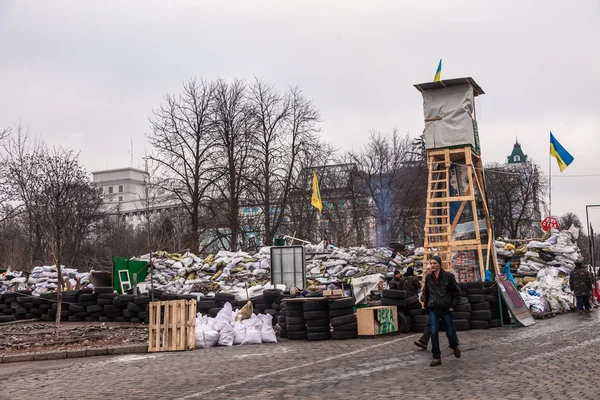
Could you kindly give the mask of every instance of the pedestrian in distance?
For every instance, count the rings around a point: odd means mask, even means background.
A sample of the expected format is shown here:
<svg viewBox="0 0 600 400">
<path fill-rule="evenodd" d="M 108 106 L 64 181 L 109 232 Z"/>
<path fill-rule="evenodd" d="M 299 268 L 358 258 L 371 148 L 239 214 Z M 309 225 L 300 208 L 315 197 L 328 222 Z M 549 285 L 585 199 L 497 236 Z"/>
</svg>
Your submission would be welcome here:
<svg viewBox="0 0 600 400">
<path fill-rule="evenodd" d="M 429 324 L 425 326 L 422 337 L 413 343 L 418 347 L 422 348 L 423 350 L 427 350 L 428 344 L 430 340 L 430 324 Z M 425 277 L 427 277 L 431 272 L 431 267 L 428 263 L 423 273 L 424 273 Z M 421 302 L 424 303 L 424 292 L 422 291 L 420 299 Z"/>
<path fill-rule="evenodd" d="M 413 297 L 418 296 L 421 285 L 419 279 L 415 276 L 413 267 L 408 267 L 405 273 L 400 281 L 400 289 L 406 291 L 408 297 Z"/>
<path fill-rule="evenodd" d="M 392 290 L 399 290 L 401 289 L 401 285 L 402 275 L 400 271 L 395 269 L 393 277 L 389 282 L 388 284 L 388 288 Z"/>
<path fill-rule="evenodd" d="M 574 270 L 570 273 L 570 288 L 573 292 L 576 298 L 577 307 L 580 313 L 578 314 L 591 313 L 590 302 L 590 294 L 593 289 L 593 280 L 590 273 L 584 268 L 582 262 L 576 261 Z"/>
<path fill-rule="evenodd" d="M 430 263 L 432 272 L 426 277 L 424 289 L 424 298 L 425 308 L 430 317 L 430 329 L 433 359 L 429 366 L 437 366 L 441 365 L 441 352 L 439 342 L 439 319 L 444 324 L 446 335 L 450 345 L 456 358 L 460 358 L 461 354 L 460 350 L 458 337 L 454 328 L 451 312 L 460 303 L 461 291 L 453 274 L 443 270 L 441 258 L 436 255 L 431 258 Z"/>
</svg>

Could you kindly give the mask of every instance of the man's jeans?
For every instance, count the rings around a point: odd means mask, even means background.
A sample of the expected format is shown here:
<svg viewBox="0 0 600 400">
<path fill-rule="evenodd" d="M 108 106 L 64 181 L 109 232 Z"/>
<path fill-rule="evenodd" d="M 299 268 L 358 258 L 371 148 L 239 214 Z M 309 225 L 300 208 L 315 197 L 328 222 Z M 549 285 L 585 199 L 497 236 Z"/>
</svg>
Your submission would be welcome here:
<svg viewBox="0 0 600 400">
<path fill-rule="evenodd" d="M 579 311 L 588 310 L 590 310 L 590 305 L 589 296 L 576 296 L 577 307 Z"/>
<path fill-rule="evenodd" d="M 439 313 L 441 312 L 430 311 L 430 329 L 432 348 L 433 359 L 440 359 L 441 353 L 439 342 L 439 318 L 444 325 L 446 334 L 449 341 L 450 346 L 453 350 L 459 346 L 458 338 L 454 328 L 452 317 L 450 311 Z"/>
</svg>

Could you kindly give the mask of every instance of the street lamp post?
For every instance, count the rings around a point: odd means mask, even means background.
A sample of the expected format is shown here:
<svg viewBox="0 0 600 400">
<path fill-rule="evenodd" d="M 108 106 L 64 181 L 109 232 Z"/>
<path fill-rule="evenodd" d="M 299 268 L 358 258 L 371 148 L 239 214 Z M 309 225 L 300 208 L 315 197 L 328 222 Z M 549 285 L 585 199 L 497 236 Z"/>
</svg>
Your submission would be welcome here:
<svg viewBox="0 0 600 400">
<path fill-rule="evenodd" d="M 586 205 L 586 221 L 588 241 L 588 252 L 590 255 L 590 260 L 593 270 L 595 276 L 596 274 L 595 264 L 594 243 L 594 238 L 590 235 L 590 231 L 589 212 L 589 208 L 596 208 L 600 207 L 600 205 Z"/>
</svg>

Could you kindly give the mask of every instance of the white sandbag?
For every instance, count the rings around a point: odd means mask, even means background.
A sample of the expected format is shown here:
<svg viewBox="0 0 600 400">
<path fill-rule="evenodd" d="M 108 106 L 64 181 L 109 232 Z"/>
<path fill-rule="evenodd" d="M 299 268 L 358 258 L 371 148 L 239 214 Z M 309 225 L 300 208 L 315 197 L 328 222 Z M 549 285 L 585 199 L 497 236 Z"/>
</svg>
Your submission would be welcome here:
<svg viewBox="0 0 600 400">
<path fill-rule="evenodd" d="M 212 347 L 218 342 L 219 338 L 219 333 L 213 329 L 212 324 L 209 318 L 199 316 L 196 321 L 195 347 L 203 349 Z"/>
<path fill-rule="evenodd" d="M 243 342 L 245 338 L 246 332 L 246 326 L 241 322 L 243 321 L 236 321 L 234 325 L 234 335 L 233 344 L 236 345 L 241 345 Z"/>
<path fill-rule="evenodd" d="M 242 321 L 242 324 L 246 326 L 246 331 L 244 339 L 241 345 L 258 344 L 262 344 L 262 335 L 261 331 L 262 327 L 262 322 L 257 316 L 252 318 L 248 319 Z"/>
<path fill-rule="evenodd" d="M 261 337 L 262 343 L 277 343 L 276 335 L 272 325 L 273 316 L 269 314 L 262 314 L 258 316 L 262 320 Z"/>
</svg>

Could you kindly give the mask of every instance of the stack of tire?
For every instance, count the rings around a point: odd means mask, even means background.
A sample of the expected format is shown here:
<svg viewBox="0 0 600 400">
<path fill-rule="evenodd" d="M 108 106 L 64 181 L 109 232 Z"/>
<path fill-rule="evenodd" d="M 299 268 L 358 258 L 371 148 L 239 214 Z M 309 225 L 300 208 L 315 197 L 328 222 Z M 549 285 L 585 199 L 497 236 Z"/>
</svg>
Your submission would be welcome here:
<svg viewBox="0 0 600 400">
<path fill-rule="evenodd" d="M 306 321 L 304 317 L 303 304 L 299 302 L 286 302 L 286 318 L 285 325 L 287 334 L 287 338 L 291 340 L 305 340 L 307 337 L 307 330 Z"/>
<path fill-rule="evenodd" d="M 36 310 L 35 306 L 32 301 L 31 292 L 29 291 L 24 291 L 22 292 L 11 292 L 3 293 L 0 297 L 0 322 L 9 322 L 17 320 L 21 320 L 35 318 L 39 318 L 33 315 L 32 310 Z"/>
<path fill-rule="evenodd" d="M 471 312 L 472 306 L 469 302 L 466 291 L 467 287 L 467 283 L 461 282 L 457 284 L 461 290 L 461 299 L 459 305 L 454 308 L 451 314 L 453 318 L 454 326 L 455 331 L 466 331 L 470 329 Z M 442 325 L 439 330 L 445 330 Z"/>
<path fill-rule="evenodd" d="M 281 338 L 288 338 L 287 323 L 287 307 L 288 303 L 281 300 L 279 314 L 277 320 L 279 327 L 279 334 Z M 280 300 L 286 297 L 289 297 L 289 294 L 282 293 L 280 296 Z"/>
<path fill-rule="evenodd" d="M 329 322 L 332 328 L 331 334 L 331 338 L 335 340 L 339 340 L 354 339 L 358 337 L 357 320 L 356 316 L 354 313 L 354 307 L 355 301 L 353 297 L 334 300 L 329 302 Z"/>
<path fill-rule="evenodd" d="M 263 310 L 262 314 L 270 314 L 273 318 L 272 322 L 274 327 L 277 324 L 281 306 L 281 299 L 280 294 L 282 293 L 281 290 L 275 289 L 267 289 L 263 291 L 263 295 L 264 303 L 269 307 Z"/>
<path fill-rule="evenodd" d="M 326 301 L 311 301 L 303 303 L 303 316 L 306 322 L 306 339 L 310 341 L 315 341 L 328 340 L 331 338 L 330 329 L 329 308 Z"/>
<path fill-rule="evenodd" d="M 468 282 L 466 292 L 467 298 L 471 307 L 470 329 L 486 329 L 501 326 L 499 302 L 498 297 L 498 289 L 494 282 Z"/>
<path fill-rule="evenodd" d="M 421 305 L 418 296 L 408 297 L 407 291 L 401 290 L 388 289 L 383 291 L 381 305 L 388 306 L 394 305 L 397 307 L 398 317 L 398 328 L 399 332 L 404 333 L 409 332 L 415 329 L 413 326 L 414 322 L 412 317 L 416 315 L 421 315 L 425 312 L 421 310 Z"/>
</svg>

